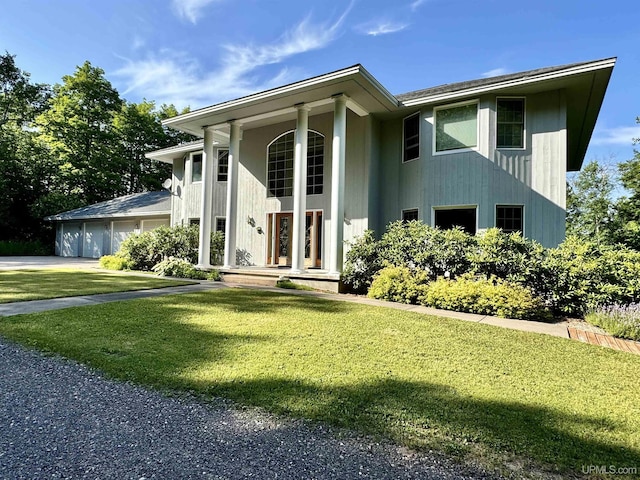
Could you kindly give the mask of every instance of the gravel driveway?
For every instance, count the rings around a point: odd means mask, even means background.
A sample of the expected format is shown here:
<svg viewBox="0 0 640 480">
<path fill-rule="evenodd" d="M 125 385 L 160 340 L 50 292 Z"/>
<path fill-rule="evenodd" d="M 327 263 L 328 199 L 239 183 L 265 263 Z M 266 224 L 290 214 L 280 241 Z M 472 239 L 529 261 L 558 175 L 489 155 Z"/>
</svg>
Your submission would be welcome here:
<svg viewBox="0 0 640 480">
<path fill-rule="evenodd" d="M 413 454 L 400 448 L 332 430 L 316 424 L 274 417 L 252 409 L 240 410 L 220 399 L 207 403 L 190 398 L 172 398 L 134 385 L 109 380 L 83 366 L 60 358 L 45 356 L 0 339 L 0 479 L 53 478 L 209 479 L 350 479 L 360 478 L 383 479 L 483 479 L 489 476 L 454 465 L 437 456 Z"/>
</svg>

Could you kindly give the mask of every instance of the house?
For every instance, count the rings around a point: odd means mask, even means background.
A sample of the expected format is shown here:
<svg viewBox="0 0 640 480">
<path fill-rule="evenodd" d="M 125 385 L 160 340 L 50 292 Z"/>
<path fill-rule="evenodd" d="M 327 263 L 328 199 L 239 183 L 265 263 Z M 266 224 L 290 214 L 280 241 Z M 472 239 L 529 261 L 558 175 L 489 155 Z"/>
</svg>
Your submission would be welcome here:
<svg viewBox="0 0 640 480">
<path fill-rule="evenodd" d="M 368 229 L 381 233 L 390 221 L 417 219 L 442 229 L 457 225 L 473 234 L 494 226 L 507 231 L 518 231 L 548 247 L 555 246 L 565 237 L 566 171 L 579 171 L 616 61 L 615 57 L 439 86 L 393 96 L 361 64 L 183 114 L 164 121 L 166 126 L 201 137 L 202 141 L 150 152 L 148 158 L 173 164 L 171 224 L 199 223 L 201 238 L 207 238 L 212 229 L 225 231 L 224 272 L 233 273 L 240 267 L 283 267 L 289 276 L 315 275 L 334 280 L 340 277 L 347 243 Z M 208 268 L 208 242 L 200 242 L 200 266 Z"/>
<path fill-rule="evenodd" d="M 51 216 L 45 218 L 45 220 L 56 222 L 55 254 L 60 256 L 98 258 L 103 255 L 111 254 L 117 252 L 122 242 L 132 234 L 151 230 L 160 226 L 170 224 L 171 195 L 168 191 L 157 191 L 129 195 Z"/>
</svg>

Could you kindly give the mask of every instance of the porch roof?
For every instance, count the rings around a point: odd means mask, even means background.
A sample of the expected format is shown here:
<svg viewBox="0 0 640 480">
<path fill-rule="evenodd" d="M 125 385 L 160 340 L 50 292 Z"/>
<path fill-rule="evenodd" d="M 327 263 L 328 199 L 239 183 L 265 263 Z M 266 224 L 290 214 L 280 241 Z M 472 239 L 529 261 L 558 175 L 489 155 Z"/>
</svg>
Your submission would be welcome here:
<svg viewBox="0 0 640 480">
<path fill-rule="evenodd" d="M 295 117 L 296 111 L 295 105 L 304 103 L 313 107 L 315 114 L 333 110 L 332 96 L 343 94 L 349 98 L 348 107 L 360 115 L 396 111 L 399 107 L 399 101 L 390 93 L 360 64 L 301 81 L 189 112 L 163 121 L 163 125 L 198 136 L 203 137 L 203 128 L 210 127 L 223 142 L 228 135 L 228 123 L 235 120 L 252 129 L 275 120 L 280 121 Z"/>
</svg>

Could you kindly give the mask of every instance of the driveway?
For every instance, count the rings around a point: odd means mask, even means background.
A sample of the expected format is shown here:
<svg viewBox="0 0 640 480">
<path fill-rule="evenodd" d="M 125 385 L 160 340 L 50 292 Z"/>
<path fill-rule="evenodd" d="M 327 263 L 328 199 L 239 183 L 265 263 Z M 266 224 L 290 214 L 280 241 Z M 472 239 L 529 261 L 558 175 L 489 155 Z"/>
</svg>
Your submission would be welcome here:
<svg viewBox="0 0 640 480">
<path fill-rule="evenodd" d="M 74 257 L 44 256 L 0 256 L 0 270 L 10 270 L 32 268 L 67 268 L 84 269 L 99 268 L 99 264 L 97 259 Z"/>
</svg>

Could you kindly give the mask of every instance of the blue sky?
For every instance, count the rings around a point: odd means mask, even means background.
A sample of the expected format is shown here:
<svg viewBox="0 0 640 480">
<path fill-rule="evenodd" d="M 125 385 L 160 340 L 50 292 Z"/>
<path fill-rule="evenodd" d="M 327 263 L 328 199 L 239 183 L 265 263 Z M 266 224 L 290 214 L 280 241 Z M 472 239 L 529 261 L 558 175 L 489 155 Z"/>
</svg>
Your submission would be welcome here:
<svg viewBox="0 0 640 480">
<path fill-rule="evenodd" d="M 86 60 L 104 69 L 107 77 L 128 101 L 152 100 L 196 108 L 360 63 L 394 94 L 447 83 L 543 67 L 618 56 L 618 60 L 586 159 L 623 161 L 633 156 L 632 138 L 640 136 L 640 126 L 634 122 L 640 111 L 640 5 L 637 0 L 540 0 L 528 2 L 509 0 L 367 0 L 310 2 L 285 0 L 20 0 L 3 2 L 0 18 L 0 49 L 15 55 L 18 66 L 32 74 L 33 81 L 55 84 Z"/>
</svg>

